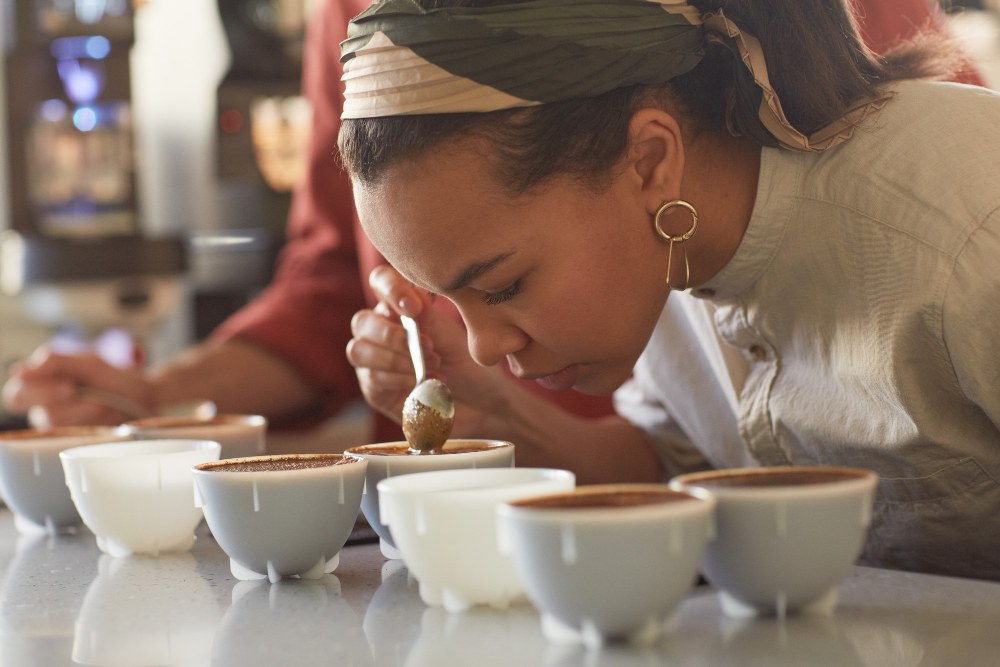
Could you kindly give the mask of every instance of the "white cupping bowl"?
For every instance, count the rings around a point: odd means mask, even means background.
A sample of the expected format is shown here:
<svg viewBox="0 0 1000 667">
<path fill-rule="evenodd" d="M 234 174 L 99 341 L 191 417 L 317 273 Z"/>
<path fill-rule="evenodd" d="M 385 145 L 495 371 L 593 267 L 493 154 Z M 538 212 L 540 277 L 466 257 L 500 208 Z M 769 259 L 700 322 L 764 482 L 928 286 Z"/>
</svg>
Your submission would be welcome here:
<svg viewBox="0 0 1000 667">
<path fill-rule="evenodd" d="M 71 448 L 60 453 L 66 479 L 73 501 L 85 524 L 95 535 L 100 549 L 113 557 L 187 550 L 193 545 L 195 529 L 202 517 L 202 510 L 195 506 L 192 466 L 219 458 L 220 445 L 213 441 L 187 440 L 148 440 Z"/>
<path fill-rule="evenodd" d="M 24 534 L 57 533 L 71 531 L 81 524 L 81 518 L 73 503 L 59 458 L 59 453 L 66 449 L 79 446 L 129 440 L 129 436 L 117 432 L 114 427 L 89 427 L 79 426 L 39 430 L 31 429 L 0 432 L 0 493 L 12 511 L 17 529 Z"/>
<path fill-rule="evenodd" d="M 380 504 L 377 486 L 381 480 L 395 476 L 440 470 L 477 468 L 510 467 L 514 465 L 515 449 L 513 443 L 496 440 L 452 439 L 447 441 L 439 453 L 414 455 L 410 453 L 408 443 L 400 441 L 367 445 L 347 449 L 346 453 L 356 457 L 367 459 L 366 484 L 361 506 L 365 518 L 379 537 L 381 553 L 387 558 L 397 559 L 401 558 L 388 528 L 380 521 Z"/>
<path fill-rule="evenodd" d="M 718 470 L 686 474 L 672 479 L 671 486 L 680 490 L 705 489 L 716 498 L 717 538 L 708 545 L 702 566 L 706 578 L 719 589 L 724 612 L 730 617 L 746 617 L 762 613 L 783 616 L 787 612 L 808 610 L 828 613 L 836 605 L 838 583 L 844 578 L 860 553 L 871 518 L 877 477 L 872 471 L 854 468 L 802 466 Z"/>
<path fill-rule="evenodd" d="M 358 517 L 367 464 L 365 460 L 338 454 L 294 454 L 231 459 L 199 465 L 194 470 L 199 505 L 203 507 L 208 525 L 214 537 L 230 558 L 231 571 L 239 580 L 267 579 L 273 583 L 285 577 L 319 578 L 337 568 L 340 551 L 348 539 Z M 309 465 L 316 467 L 290 467 Z"/>
<path fill-rule="evenodd" d="M 612 639 L 647 644 L 659 637 L 676 608 L 696 580 L 698 566 L 713 531 L 714 499 L 704 491 L 680 492 L 663 485 L 623 484 L 578 487 L 574 492 L 532 498 L 501 505 L 498 509 L 500 549 L 510 554 L 530 600 L 540 610 L 544 634 L 554 642 L 576 641 L 598 646 Z"/>
<path fill-rule="evenodd" d="M 522 497 L 571 490 L 575 485 L 575 476 L 566 470 L 531 468 L 486 468 L 435 471 L 394 477 L 378 482 L 382 522 L 388 526 L 406 565 L 419 582 L 420 595 L 426 604 L 443 606 L 449 611 L 462 611 L 478 603 L 502 608 L 523 596 L 523 588 L 509 556 L 500 553 L 497 542 L 496 508 L 500 503 Z"/>
</svg>

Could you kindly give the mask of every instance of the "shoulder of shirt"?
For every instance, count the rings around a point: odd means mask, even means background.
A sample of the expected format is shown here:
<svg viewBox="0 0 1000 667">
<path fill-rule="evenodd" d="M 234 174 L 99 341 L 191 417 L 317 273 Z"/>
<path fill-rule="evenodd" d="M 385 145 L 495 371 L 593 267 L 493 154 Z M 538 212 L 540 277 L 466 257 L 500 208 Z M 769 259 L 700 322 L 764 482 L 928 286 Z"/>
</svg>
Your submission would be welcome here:
<svg viewBox="0 0 1000 667">
<path fill-rule="evenodd" d="M 1000 94 L 973 86 L 941 82 L 909 81 L 894 84 L 890 101 L 879 111 L 864 120 L 848 141 L 833 150 L 806 156 L 778 151 L 777 159 L 801 171 L 801 199 L 839 208 L 936 245 L 941 237 L 942 217 L 970 232 L 1000 206 L 1000 188 L 996 179 L 996 163 L 1000 150 Z M 953 227 L 952 242 L 964 235 Z M 948 253 L 955 248 L 941 247 Z"/>
<path fill-rule="evenodd" d="M 992 150 L 1000 147 L 1000 94 L 983 88 L 955 83 L 912 80 L 899 82 L 892 87 L 890 98 L 884 107 L 861 122 L 850 139 L 841 146 L 820 155 L 819 162 L 831 164 L 864 162 L 866 167 L 859 172 L 870 174 L 875 180 L 946 176 L 942 162 L 980 163 L 984 166 L 994 165 L 997 153 Z M 983 178 L 995 181 L 993 169 L 982 171 Z"/>
</svg>

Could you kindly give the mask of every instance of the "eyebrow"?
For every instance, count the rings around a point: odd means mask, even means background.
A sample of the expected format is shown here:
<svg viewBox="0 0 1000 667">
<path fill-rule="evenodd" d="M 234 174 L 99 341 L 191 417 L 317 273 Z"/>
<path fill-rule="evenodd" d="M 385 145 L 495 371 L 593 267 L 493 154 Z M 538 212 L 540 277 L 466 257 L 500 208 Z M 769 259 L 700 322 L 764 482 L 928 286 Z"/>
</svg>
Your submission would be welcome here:
<svg viewBox="0 0 1000 667">
<path fill-rule="evenodd" d="M 465 287 L 474 280 L 491 270 L 513 255 L 513 252 L 508 252 L 493 257 L 484 261 L 471 264 L 464 269 L 445 289 L 449 292 L 453 292 Z"/>
</svg>

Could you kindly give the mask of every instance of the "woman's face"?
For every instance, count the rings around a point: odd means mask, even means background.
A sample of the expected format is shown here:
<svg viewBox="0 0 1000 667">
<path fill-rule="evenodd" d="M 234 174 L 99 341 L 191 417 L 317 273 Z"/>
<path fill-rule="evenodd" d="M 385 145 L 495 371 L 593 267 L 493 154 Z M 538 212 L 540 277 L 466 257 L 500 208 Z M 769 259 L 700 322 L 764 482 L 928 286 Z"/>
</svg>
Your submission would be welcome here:
<svg viewBox="0 0 1000 667">
<path fill-rule="evenodd" d="M 586 393 L 610 393 L 628 378 L 653 329 L 666 297 L 666 245 L 656 236 L 650 215 L 640 196 L 641 181 L 624 169 L 603 192 L 592 192 L 573 179 L 556 179 L 525 195 L 511 196 L 489 171 L 479 144 L 464 142 L 393 167 L 381 183 L 370 188 L 355 186 L 355 196 L 362 225 L 377 248 L 409 281 L 454 301 L 467 327 L 470 353 L 479 364 L 490 366 L 506 359 L 513 373 L 553 389 L 575 388 Z"/>
</svg>

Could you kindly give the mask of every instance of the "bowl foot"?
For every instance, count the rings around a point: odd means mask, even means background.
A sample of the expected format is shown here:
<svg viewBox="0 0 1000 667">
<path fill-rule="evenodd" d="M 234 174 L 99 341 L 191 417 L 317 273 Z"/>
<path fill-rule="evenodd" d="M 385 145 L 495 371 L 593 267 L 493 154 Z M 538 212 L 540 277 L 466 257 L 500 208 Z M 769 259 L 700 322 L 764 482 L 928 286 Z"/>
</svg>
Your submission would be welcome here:
<svg viewBox="0 0 1000 667">
<path fill-rule="evenodd" d="M 449 589 L 444 589 L 418 582 L 421 599 L 427 606 L 442 607 L 450 613 L 462 613 L 477 605 L 483 605 L 499 611 L 507 610 L 512 603 L 526 598 L 522 595 L 499 594 L 489 599 L 470 599 Z"/>
<path fill-rule="evenodd" d="M 230 558 L 230 570 L 233 576 L 242 581 L 250 581 L 266 579 L 268 574 L 258 572 L 243 565 L 234 559 Z"/>
<path fill-rule="evenodd" d="M 724 591 L 720 591 L 719 595 L 723 613 L 728 617 L 734 619 L 744 619 L 764 615 L 768 615 L 783 618 L 789 613 L 827 615 L 831 615 L 838 601 L 838 591 L 835 587 L 830 589 L 811 602 L 796 608 L 788 608 L 783 594 L 777 594 L 774 604 L 761 608 L 750 605 L 732 596 Z"/>
<path fill-rule="evenodd" d="M 319 579 L 335 570 L 339 564 L 339 552 L 329 559 L 321 556 L 314 566 L 303 572 L 287 574 L 282 574 L 276 569 L 271 561 L 267 561 L 266 572 L 259 572 L 246 566 L 234 559 L 230 558 L 230 570 L 234 577 L 243 581 L 250 581 L 266 579 L 272 583 L 276 583 L 284 578 L 293 577 L 312 580 Z"/>
<path fill-rule="evenodd" d="M 399 550 L 385 540 L 380 538 L 379 544 L 381 553 L 386 558 L 392 560 L 401 560 L 402 556 Z"/>
<path fill-rule="evenodd" d="M 441 589 L 427 585 L 423 582 L 419 582 L 419 593 L 422 601 L 429 606 L 443 606 L 442 592 Z"/>
<path fill-rule="evenodd" d="M 40 535 L 68 535 L 75 534 L 78 529 L 78 524 L 64 525 L 58 525 L 50 517 L 46 517 L 44 524 L 39 524 L 21 515 L 13 514 L 15 528 L 19 534 L 31 536 Z"/>
<path fill-rule="evenodd" d="M 446 589 L 441 594 L 443 607 L 450 613 L 458 613 L 465 612 L 473 606 L 473 603 L 463 598 Z"/>
<path fill-rule="evenodd" d="M 114 558 L 128 557 L 135 555 L 146 555 L 157 557 L 162 553 L 173 552 L 184 552 L 190 550 L 193 545 L 195 538 L 193 534 L 173 543 L 163 546 L 156 542 L 151 545 L 140 548 L 133 547 L 113 538 L 100 536 L 95 536 L 98 548 L 103 552 Z"/>
<path fill-rule="evenodd" d="M 336 569 L 339 564 L 339 552 L 329 559 L 321 557 L 313 567 L 306 571 L 299 574 L 298 576 L 303 579 L 317 579 L 321 578 L 326 574 L 332 573 Z M 270 562 L 269 564 L 269 573 L 270 571 Z"/>
<path fill-rule="evenodd" d="M 18 514 L 13 515 L 15 529 L 19 534 L 26 535 L 40 535 L 51 534 L 46 526 L 38 524 Z"/>
<path fill-rule="evenodd" d="M 582 644 L 589 649 L 598 649 L 612 641 L 619 642 L 639 647 L 646 647 L 655 644 L 663 635 L 667 628 L 676 622 L 676 614 L 671 614 L 668 618 L 650 617 L 637 628 L 620 636 L 611 637 L 601 632 L 593 622 L 585 619 L 578 628 L 567 624 L 548 614 L 542 614 L 541 621 L 543 635 L 551 642 L 559 644 Z"/>
</svg>

